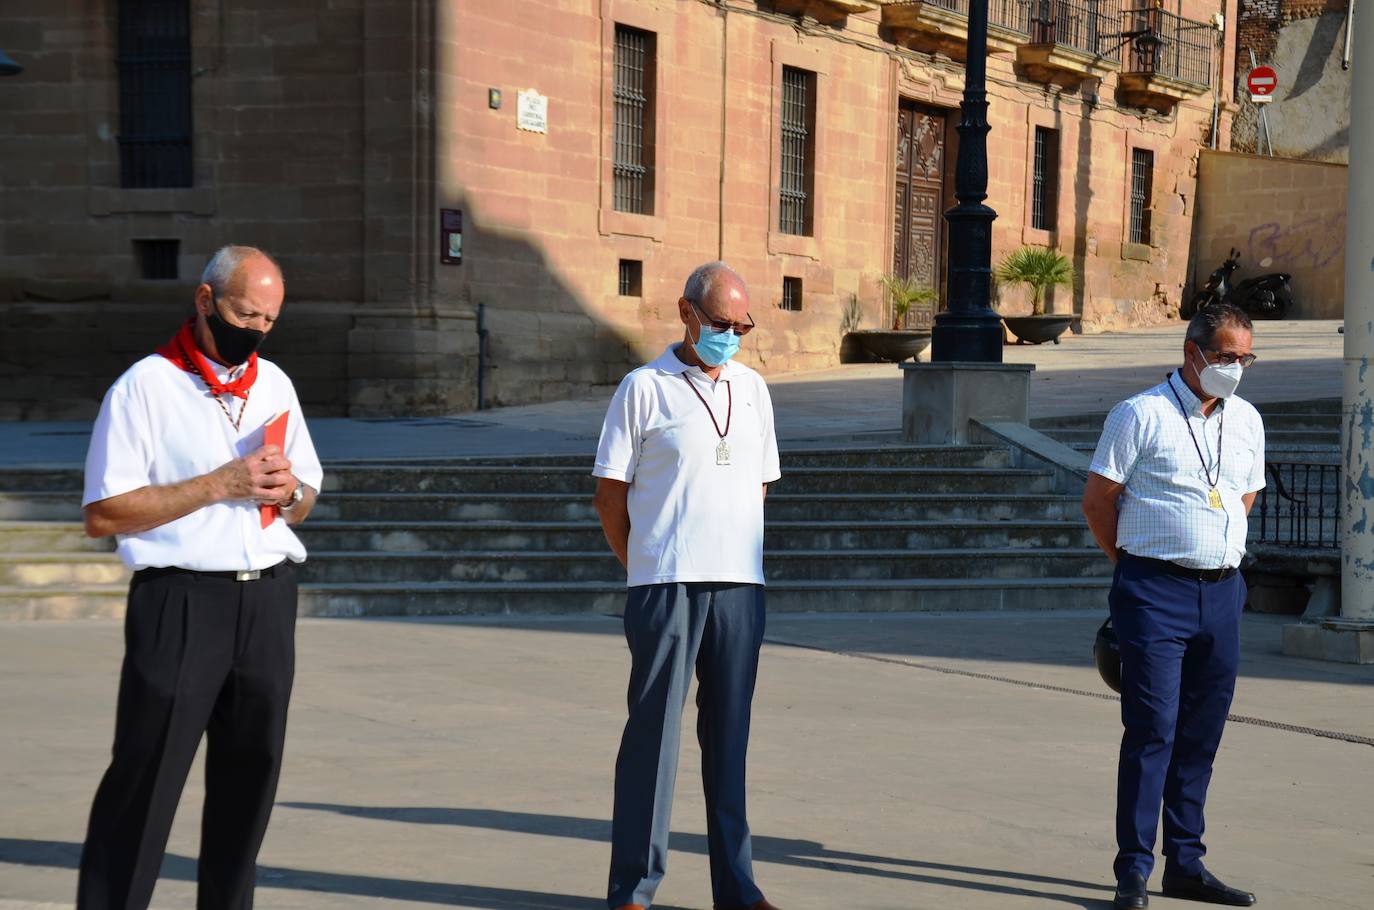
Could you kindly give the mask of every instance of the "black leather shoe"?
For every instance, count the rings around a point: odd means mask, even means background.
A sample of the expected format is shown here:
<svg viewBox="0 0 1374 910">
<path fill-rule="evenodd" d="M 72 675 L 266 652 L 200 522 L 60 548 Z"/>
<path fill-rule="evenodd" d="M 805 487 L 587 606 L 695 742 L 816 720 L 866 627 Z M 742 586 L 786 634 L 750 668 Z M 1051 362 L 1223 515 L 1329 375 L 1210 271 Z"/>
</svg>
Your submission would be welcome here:
<svg viewBox="0 0 1374 910">
<path fill-rule="evenodd" d="M 1131 873 L 1119 880 L 1113 901 L 1113 910 L 1142 910 L 1148 906 L 1148 896 L 1145 879 L 1138 873 Z"/>
<path fill-rule="evenodd" d="M 1169 897 L 1233 906 L 1251 906 L 1257 902 L 1254 894 L 1227 886 L 1204 869 L 1196 877 L 1190 877 L 1165 875 L 1162 880 L 1162 893 Z"/>
</svg>

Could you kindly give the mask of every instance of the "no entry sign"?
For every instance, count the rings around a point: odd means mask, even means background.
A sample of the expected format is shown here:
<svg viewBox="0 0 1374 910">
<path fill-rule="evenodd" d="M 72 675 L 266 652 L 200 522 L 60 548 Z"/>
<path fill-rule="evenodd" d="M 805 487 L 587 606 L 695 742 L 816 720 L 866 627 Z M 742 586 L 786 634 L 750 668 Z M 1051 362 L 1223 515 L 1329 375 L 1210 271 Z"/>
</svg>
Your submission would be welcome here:
<svg viewBox="0 0 1374 910">
<path fill-rule="evenodd" d="M 1247 86 L 1254 101 L 1269 100 L 1277 86 L 1277 73 L 1271 66 L 1258 66 L 1251 70 L 1247 77 Z"/>
</svg>

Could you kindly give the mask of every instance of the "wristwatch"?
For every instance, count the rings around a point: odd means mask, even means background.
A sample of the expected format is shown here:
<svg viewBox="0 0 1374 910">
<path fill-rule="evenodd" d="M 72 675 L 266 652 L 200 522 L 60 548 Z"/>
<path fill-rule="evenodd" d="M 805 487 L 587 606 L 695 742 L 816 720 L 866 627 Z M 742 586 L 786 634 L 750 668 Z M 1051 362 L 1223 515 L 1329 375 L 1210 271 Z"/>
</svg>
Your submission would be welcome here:
<svg viewBox="0 0 1374 910">
<path fill-rule="evenodd" d="M 297 483 L 287 502 L 281 503 L 278 507 L 284 511 L 291 510 L 302 502 L 304 498 L 304 484 L 297 480 Z"/>
</svg>

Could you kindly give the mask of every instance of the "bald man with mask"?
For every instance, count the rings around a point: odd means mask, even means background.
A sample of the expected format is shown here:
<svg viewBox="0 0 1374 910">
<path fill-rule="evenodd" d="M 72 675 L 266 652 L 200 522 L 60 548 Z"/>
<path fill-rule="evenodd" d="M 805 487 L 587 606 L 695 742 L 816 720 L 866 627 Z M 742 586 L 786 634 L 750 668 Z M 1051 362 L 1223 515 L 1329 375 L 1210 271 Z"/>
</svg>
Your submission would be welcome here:
<svg viewBox="0 0 1374 910">
<path fill-rule="evenodd" d="M 609 546 L 627 570 L 629 591 L 623 622 L 631 658 L 627 719 L 616 764 L 608 906 L 614 910 L 642 910 L 650 905 L 665 872 L 682 713 L 694 669 L 699 682 L 697 735 L 701 746 L 713 901 L 716 910 L 775 910 L 754 882 L 746 807 L 746 760 L 752 700 L 764 627 L 763 502 L 768 484 L 780 478 L 771 402 L 765 382 L 756 372 L 732 359 L 753 325 L 744 281 L 723 263 L 713 261 L 694 270 L 677 305 L 684 339 L 623 379 L 608 409 L 593 473 L 598 479 L 596 506 Z"/>
<path fill-rule="evenodd" d="M 165 346 L 132 366 L 108 391 L 94 427 L 86 465 L 83 505 L 88 535 L 116 535 L 119 558 L 133 571 L 125 623 L 126 650 L 119 688 L 112 759 L 95 796 L 79 870 L 78 910 L 143 910 L 151 900 L 180 794 L 202 736 L 208 737 L 197 910 L 243 910 L 253 905 L 256 858 L 271 814 L 284 748 L 287 712 L 293 678 L 297 588 L 293 565 L 306 559 L 305 549 L 291 529 L 309 515 L 323 475 L 290 379 L 255 352 L 279 319 L 285 294 L 281 270 L 268 255 L 252 247 L 230 246 L 214 254 L 194 295 L 194 313 Z M 263 444 L 265 423 L 287 411 L 284 447 Z"/>
</svg>

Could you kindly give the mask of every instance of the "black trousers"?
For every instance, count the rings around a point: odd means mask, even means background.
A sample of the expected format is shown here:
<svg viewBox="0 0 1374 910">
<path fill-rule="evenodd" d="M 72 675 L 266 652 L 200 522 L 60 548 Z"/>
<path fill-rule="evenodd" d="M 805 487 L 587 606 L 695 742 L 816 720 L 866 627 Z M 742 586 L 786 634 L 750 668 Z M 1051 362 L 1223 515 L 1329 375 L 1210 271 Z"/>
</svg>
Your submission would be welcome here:
<svg viewBox="0 0 1374 910">
<path fill-rule="evenodd" d="M 288 706 L 293 677 L 297 588 L 294 570 L 287 562 L 259 580 L 239 582 L 229 578 L 156 570 L 136 574 L 130 590 L 125 626 L 126 652 L 121 675 L 112 761 L 96 793 L 81 861 L 77 902 L 78 910 L 145 910 L 151 900 L 177 805 L 202 735 L 208 736 L 197 910 L 248 910 L 253 904 L 256 859 L 273 805 L 283 753 Z"/>
</svg>

